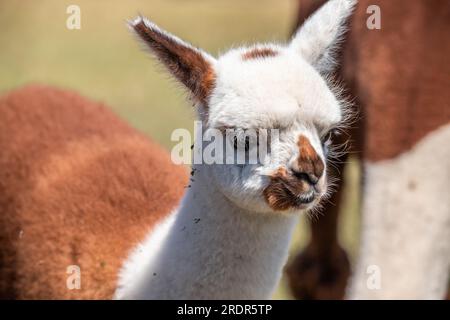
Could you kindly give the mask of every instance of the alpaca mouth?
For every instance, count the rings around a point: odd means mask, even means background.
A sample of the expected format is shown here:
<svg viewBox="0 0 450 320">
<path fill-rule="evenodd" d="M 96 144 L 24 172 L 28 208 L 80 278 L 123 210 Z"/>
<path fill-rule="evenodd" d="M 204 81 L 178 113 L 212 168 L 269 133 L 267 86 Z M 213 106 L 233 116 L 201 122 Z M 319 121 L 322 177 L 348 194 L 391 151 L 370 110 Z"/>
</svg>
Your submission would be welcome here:
<svg viewBox="0 0 450 320">
<path fill-rule="evenodd" d="M 319 197 L 319 195 L 312 187 L 309 191 L 298 194 L 293 193 L 289 188 L 286 189 L 289 191 L 289 195 L 290 200 L 288 200 L 292 203 L 292 207 L 303 209 L 309 208 L 314 201 Z"/>
<path fill-rule="evenodd" d="M 264 191 L 265 199 L 272 208 L 277 211 L 282 211 L 292 209 L 306 210 L 312 208 L 313 206 L 321 196 L 321 192 L 315 188 L 317 186 L 306 186 L 304 183 L 301 188 L 295 185 L 291 185 L 283 181 L 278 180 L 274 183 L 269 185 Z"/>
<path fill-rule="evenodd" d="M 300 190 L 295 186 L 291 186 L 290 184 L 283 181 L 283 186 L 286 190 L 288 195 L 293 198 L 294 201 L 300 204 L 308 204 L 314 201 L 319 195 L 319 193 L 315 186 L 311 185 L 308 185 L 307 190 L 303 191 L 305 189 L 305 185 L 302 185 L 302 190 Z"/>
<path fill-rule="evenodd" d="M 305 194 L 301 194 L 296 197 L 298 202 L 302 204 L 308 204 L 312 202 L 316 199 L 316 195 L 314 191 L 310 191 Z"/>
</svg>

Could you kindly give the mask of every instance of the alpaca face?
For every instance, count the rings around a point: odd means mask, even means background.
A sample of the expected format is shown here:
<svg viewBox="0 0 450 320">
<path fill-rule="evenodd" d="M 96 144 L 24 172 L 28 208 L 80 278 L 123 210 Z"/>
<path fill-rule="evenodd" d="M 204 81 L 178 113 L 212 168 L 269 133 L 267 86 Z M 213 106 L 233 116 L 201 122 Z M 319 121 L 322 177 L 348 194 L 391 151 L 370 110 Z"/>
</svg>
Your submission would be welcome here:
<svg viewBox="0 0 450 320">
<path fill-rule="evenodd" d="M 237 205 L 251 211 L 264 212 L 296 211 L 313 208 L 327 192 L 327 152 L 330 142 L 330 132 L 345 120 L 342 104 L 325 78 L 333 66 L 331 54 L 334 44 L 342 32 L 342 25 L 352 9 L 354 0 L 331 0 L 307 21 L 288 45 L 260 45 L 232 50 L 217 59 L 169 34 L 143 18 L 136 19 L 131 25 L 133 29 L 172 73 L 178 79 L 190 90 L 197 103 L 199 117 L 203 122 L 205 132 L 216 128 L 223 132 L 230 129 L 240 132 L 252 129 L 260 133 L 259 129 L 277 130 L 278 138 L 271 141 L 266 157 L 257 163 L 209 164 L 202 167 L 216 188 Z M 234 139 L 234 145 L 243 145 L 246 135 L 237 135 Z M 224 141 L 229 138 L 224 134 Z"/>
<path fill-rule="evenodd" d="M 339 125 L 343 117 L 340 104 L 322 76 L 294 50 L 289 48 L 270 46 L 271 56 L 245 58 L 251 52 L 264 52 L 268 47 L 241 48 L 230 52 L 219 58 L 215 65 L 216 82 L 208 103 L 208 118 L 204 120 L 207 128 L 217 128 L 224 132 L 230 128 L 240 132 L 251 129 L 258 133 L 260 129 L 278 129 L 278 139 L 271 139 L 266 158 L 256 164 L 222 164 L 210 165 L 206 168 L 224 193 L 237 204 L 252 210 L 263 211 L 278 211 L 308 209 L 314 206 L 327 191 L 326 163 L 329 132 Z"/>
</svg>

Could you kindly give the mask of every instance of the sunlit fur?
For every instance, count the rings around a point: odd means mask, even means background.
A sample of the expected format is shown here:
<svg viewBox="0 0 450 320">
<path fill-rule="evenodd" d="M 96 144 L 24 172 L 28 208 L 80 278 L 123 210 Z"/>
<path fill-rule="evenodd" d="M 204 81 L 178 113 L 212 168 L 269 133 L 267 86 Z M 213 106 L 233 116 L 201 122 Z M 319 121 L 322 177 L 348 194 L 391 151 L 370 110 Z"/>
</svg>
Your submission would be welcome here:
<svg viewBox="0 0 450 320">
<path fill-rule="evenodd" d="M 246 129 L 273 128 L 278 129 L 280 134 L 279 142 L 272 145 L 272 149 L 265 163 L 245 166 L 233 165 L 208 166 L 203 169 L 208 170 L 223 193 L 238 205 L 252 211 L 263 212 L 271 212 L 272 208 L 268 207 L 261 197 L 261 192 L 269 182 L 268 177 L 281 167 L 289 169 L 299 156 L 298 140 L 301 135 L 305 135 L 321 159 L 326 162 L 321 140 L 329 130 L 343 126 L 345 117 L 346 103 L 340 100 L 339 87 L 328 81 L 291 46 L 287 47 L 271 45 L 278 54 L 272 57 L 244 61 L 241 57 L 249 49 L 245 48 L 234 49 L 218 59 L 215 65 L 217 75 L 216 86 L 211 96 L 206 123 L 208 128 L 242 128 Z M 323 186 L 321 196 L 326 194 L 327 174 L 321 177 L 319 184 Z M 294 38 L 294 43 L 299 39 Z"/>
<path fill-rule="evenodd" d="M 198 49 L 187 59 L 190 65 L 204 65 L 204 61 L 196 61 L 199 52 L 210 65 L 214 75 L 214 83 L 206 100 L 196 98 L 196 90 L 184 80 L 190 72 L 189 68 L 180 69 L 172 56 L 192 46 L 176 38 L 163 49 L 156 42 L 163 32 L 166 38 L 172 36 L 141 16 L 131 23 L 131 29 L 135 30 L 149 49 L 192 93 L 197 104 L 198 114 L 204 125 L 204 130 L 232 128 L 239 129 L 279 129 L 280 139 L 272 147 L 264 163 L 239 165 L 205 164 L 195 165 L 191 186 L 187 191 L 179 208 L 136 249 L 124 266 L 115 298 L 131 299 L 140 298 L 179 298 L 183 299 L 222 298 L 269 298 L 276 286 L 287 258 L 289 242 L 299 213 L 314 208 L 327 193 L 327 173 L 321 176 L 317 185 L 320 191 L 315 200 L 300 210 L 294 207 L 279 211 L 268 205 L 262 193 L 270 182 L 270 176 L 283 167 L 289 172 L 299 157 L 298 141 L 301 135 L 305 137 L 327 168 L 323 140 L 329 130 L 341 127 L 346 120 L 346 103 L 342 101 L 338 87 L 328 80 L 333 68 L 332 52 L 343 31 L 343 25 L 356 1 L 348 0 L 331 0 L 315 14 L 288 44 L 261 44 L 233 49 L 216 59 Z M 177 46 L 186 46 L 181 51 Z"/>
</svg>

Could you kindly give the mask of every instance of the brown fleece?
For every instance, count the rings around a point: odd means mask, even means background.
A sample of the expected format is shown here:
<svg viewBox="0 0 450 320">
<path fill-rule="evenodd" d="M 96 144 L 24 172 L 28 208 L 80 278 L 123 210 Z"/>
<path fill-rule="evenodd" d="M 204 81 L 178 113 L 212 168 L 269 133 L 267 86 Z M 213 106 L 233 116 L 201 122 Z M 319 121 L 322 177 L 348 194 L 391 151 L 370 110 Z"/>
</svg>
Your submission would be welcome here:
<svg viewBox="0 0 450 320">
<path fill-rule="evenodd" d="M 291 260 L 286 269 L 290 287 L 294 297 L 298 299 L 317 300 L 328 299 L 343 299 L 348 277 L 350 273 L 350 263 L 347 255 L 345 251 L 339 244 L 337 232 L 338 214 L 339 208 L 342 198 L 342 186 L 339 184 L 329 200 L 323 203 L 326 210 L 325 214 L 321 215 L 319 219 L 312 219 L 309 221 L 311 228 L 311 238 L 309 244 L 298 254 Z M 334 176 L 338 175 L 343 170 L 345 158 L 336 163 L 337 168 L 332 172 Z"/>
<path fill-rule="evenodd" d="M 273 57 L 277 55 L 277 52 L 270 48 L 256 48 L 252 50 L 247 52 L 245 52 L 242 56 L 242 58 L 245 62 L 245 60 L 249 60 L 262 58 Z"/>
<path fill-rule="evenodd" d="M 119 119 L 102 104 L 90 101 L 73 92 L 42 86 L 29 86 L 10 93 L 0 99 L 0 298 L 41 299 L 100 299 L 111 298 L 114 292 L 119 268 L 129 252 L 161 218 L 176 206 L 183 192 L 183 187 L 187 179 L 187 172 L 182 168 L 172 164 L 168 155 L 164 150 Z M 81 269 L 81 290 L 69 290 L 66 286 L 67 277 L 66 270 L 69 265 L 78 265 Z"/>
<path fill-rule="evenodd" d="M 309 183 L 303 179 L 300 179 L 287 172 L 287 171 L 284 167 L 280 167 L 275 173 L 270 176 L 270 182 L 263 192 L 264 197 L 269 206 L 276 211 L 283 211 L 297 206 L 296 195 L 309 191 L 311 187 Z"/>
<path fill-rule="evenodd" d="M 318 155 L 308 139 L 304 135 L 300 135 L 299 140 L 297 144 L 299 148 L 298 168 L 299 172 L 307 174 L 310 178 L 314 180 L 314 184 L 322 176 L 324 169 L 324 164 L 322 160 Z"/>
<path fill-rule="evenodd" d="M 295 34 L 299 27 L 304 23 L 306 19 L 310 17 L 310 15 L 320 8 L 327 0 L 299 0 L 298 2 L 296 19 L 292 33 Z"/>
<path fill-rule="evenodd" d="M 200 102 L 206 105 L 209 96 L 215 84 L 215 74 L 213 69 L 209 62 L 205 59 L 199 51 L 191 47 L 182 44 L 176 41 L 166 34 L 156 29 L 149 27 L 142 21 L 134 26 L 134 30 L 151 50 L 162 62 L 174 76 L 188 88 Z"/>
<path fill-rule="evenodd" d="M 450 65 L 447 60 L 450 55 L 450 43 L 447 39 L 450 32 L 450 7 L 447 0 L 419 0 L 415 1 L 401 0 L 392 1 L 384 0 L 359 0 L 355 14 L 351 17 L 350 30 L 344 45 L 342 66 L 338 72 L 350 90 L 350 96 L 355 97 L 361 115 L 359 123 L 353 125 L 359 129 L 352 131 L 353 148 L 363 154 L 364 158 L 375 161 L 396 157 L 410 148 L 428 133 L 450 122 L 450 76 Z M 289 270 L 290 284 L 297 298 L 321 299 L 326 298 L 339 298 L 343 296 L 345 284 L 342 280 L 348 275 L 348 259 L 344 259 L 345 252 L 340 248 L 337 239 L 337 224 L 340 196 L 340 191 L 324 207 L 324 216 L 312 228 L 311 242 L 303 252 L 299 254 Z M 296 28 L 320 6 L 327 1 L 321 0 L 300 0 Z M 368 30 L 365 22 L 369 16 L 366 12 L 368 6 L 373 4 L 381 7 L 381 30 Z M 323 283 L 318 275 L 328 269 L 326 278 L 335 280 Z M 345 157 L 337 164 L 344 162 Z"/>
<path fill-rule="evenodd" d="M 270 182 L 268 186 L 264 189 L 263 194 L 265 199 L 268 204 L 273 210 L 280 211 L 286 210 L 291 207 L 292 203 L 291 199 L 292 195 L 286 187 L 284 181 L 288 180 L 288 175 L 285 168 L 279 168 L 275 173 L 270 176 Z"/>
<path fill-rule="evenodd" d="M 270 176 L 270 182 L 263 192 L 266 201 L 271 208 L 277 211 L 283 211 L 298 206 L 296 195 L 306 192 L 308 192 L 311 188 L 310 182 L 314 184 L 319 180 L 323 173 L 324 169 L 324 164 L 309 141 L 304 135 L 300 135 L 298 143 L 299 151 L 296 172 L 304 174 L 308 176 L 304 178 L 296 176 L 291 172 L 289 172 L 283 167 L 280 168 Z"/>
<path fill-rule="evenodd" d="M 448 38 L 450 31 L 450 7 L 447 0 L 390 1 L 382 0 L 361 0 L 352 19 L 350 31 L 345 49 L 342 73 L 352 90 L 352 95 L 358 97 L 360 107 L 364 114 L 365 135 L 363 146 L 364 157 L 369 160 L 376 161 L 395 157 L 412 147 L 428 133 L 443 125 L 450 123 L 450 70 L 450 42 Z M 381 30 L 369 30 L 366 26 L 366 20 L 369 16 L 366 12 L 368 5 L 378 5 L 381 9 Z"/>
</svg>

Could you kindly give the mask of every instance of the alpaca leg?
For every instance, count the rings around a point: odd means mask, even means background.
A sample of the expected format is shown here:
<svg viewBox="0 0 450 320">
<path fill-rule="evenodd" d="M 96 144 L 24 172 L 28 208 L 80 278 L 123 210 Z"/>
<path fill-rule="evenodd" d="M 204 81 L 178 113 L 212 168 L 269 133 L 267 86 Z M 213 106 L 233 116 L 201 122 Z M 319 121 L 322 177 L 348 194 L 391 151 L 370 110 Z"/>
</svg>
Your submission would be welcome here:
<svg viewBox="0 0 450 320">
<path fill-rule="evenodd" d="M 448 145 L 450 137 L 450 124 L 434 131 L 418 142 L 414 148 L 393 159 L 366 164 L 366 184 L 364 194 L 360 256 L 357 262 L 354 276 L 347 296 L 352 299 L 441 299 L 445 297 L 448 281 L 448 274 L 450 267 L 450 207 L 449 192 L 450 168 L 449 164 L 450 152 Z"/>
<path fill-rule="evenodd" d="M 346 285 L 350 270 L 349 260 L 345 251 L 341 247 L 338 242 L 337 235 L 337 229 L 339 206 L 341 199 L 341 185 L 339 185 L 337 190 L 324 208 L 324 215 L 315 221 L 311 221 L 311 238 L 310 242 L 304 250 L 298 254 L 288 268 L 287 272 L 291 289 L 294 296 L 298 299 L 341 299 L 344 295 Z"/>
</svg>

